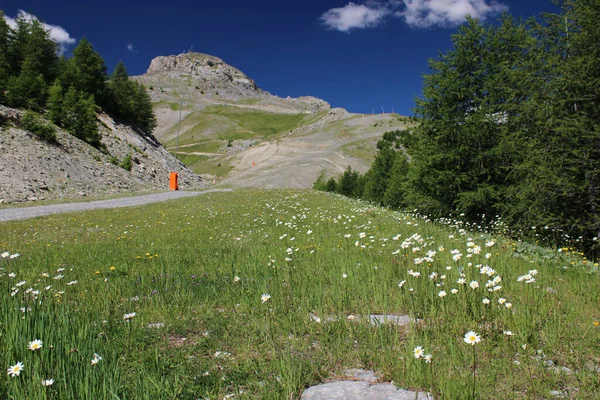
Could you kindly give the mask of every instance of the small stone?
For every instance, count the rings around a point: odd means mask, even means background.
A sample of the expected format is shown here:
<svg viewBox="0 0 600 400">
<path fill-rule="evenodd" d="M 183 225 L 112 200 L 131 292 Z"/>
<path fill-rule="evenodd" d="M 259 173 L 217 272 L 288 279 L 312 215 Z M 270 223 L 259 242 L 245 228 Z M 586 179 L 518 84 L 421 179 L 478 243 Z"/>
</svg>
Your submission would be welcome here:
<svg viewBox="0 0 600 400">
<path fill-rule="evenodd" d="M 371 325 L 376 326 L 382 325 L 386 323 L 390 323 L 394 325 L 400 326 L 409 325 L 411 321 L 410 317 L 407 315 L 398 316 L 396 315 L 382 315 L 372 314 L 369 318 Z"/>
</svg>

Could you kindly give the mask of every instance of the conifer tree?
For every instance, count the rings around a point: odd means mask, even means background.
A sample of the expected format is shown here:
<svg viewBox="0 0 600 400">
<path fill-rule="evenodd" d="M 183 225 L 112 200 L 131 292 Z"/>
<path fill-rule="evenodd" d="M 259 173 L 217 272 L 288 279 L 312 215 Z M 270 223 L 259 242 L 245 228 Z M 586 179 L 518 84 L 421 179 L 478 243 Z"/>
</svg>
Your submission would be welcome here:
<svg viewBox="0 0 600 400">
<path fill-rule="evenodd" d="M 96 107 L 93 96 L 84 94 L 71 87 L 66 92 L 63 99 L 63 106 L 62 121 L 64 126 L 70 133 L 79 138 L 94 146 L 100 145 L 100 136 L 98 131 L 96 113 Z"/>
<path fill-rule="evenodd" d="M 142 131 L 143 135 L 150 135 L 156 125 L 156 120 L 152 105 L 150 98 L 142 84 L 130 80 L 123 62 L 119 62 L 116 67 L 112 75 L 109 83 L 110 97 L 110 108 L 116 115 L 132 124 Z"/>
<path fill-rule="evenodd" d="M 5 92 L 7 83 L 10 76 L 9 48 L 9 42 L 11 30 L 6 21 L 2 10 L 0 10 L 0 102 L 2 102 L 4 97 L 4 92 Z"/>
<path fill-rule="evenodd" d="M 406 206 L 405 193 L 407 189 L 406 185 L 409 166 L 406 156 L 403 152 L 397 151 L 395 155 L 389 175 L 389 181 L 388 179 L 386 190 L 383 197 L 382 202 L 385 205 L 395 209 L 400 209 Z"/>
<path fill-rule="evenodd" d="M 70 82 L 79 92 L 92 94 L 99 106 L 106 106 L 107 88 L 106 82 L 108 78 L 106 71 L 107 71 L 104 61 L 100 55 L 95 51 L 91 43 L 84 37 L 79 42 L 73 53 L 73 57 L 68 61 L 70 69 L 69 74 Z"/>
<path fill-rule="evenodd" d="M 48 117 L 52 122 L 59 126 L 63 125 L 64 112 L 63 105 L 63 97 L 64 99 L 63 88 L 59 79 L 56 79 L 53 85 L 49 88 L 48 93 L 47 109 Z"/>
<path fill-rule="evenodd" d="M 353 171 L 349 165 L 343 174 L 337 187 L 338 193 L 349 197 L 353 197 L 356 193 L 357 183 L 359 177 L 359 173 L 357 171 Z"/>
</svg>

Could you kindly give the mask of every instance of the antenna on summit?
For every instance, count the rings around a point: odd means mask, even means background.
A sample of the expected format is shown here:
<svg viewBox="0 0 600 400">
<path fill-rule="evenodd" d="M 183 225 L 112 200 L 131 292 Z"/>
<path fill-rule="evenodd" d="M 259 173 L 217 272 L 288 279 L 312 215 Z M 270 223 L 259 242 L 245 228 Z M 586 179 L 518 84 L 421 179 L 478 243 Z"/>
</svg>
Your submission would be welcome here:
<svg viewBox="0 0 600 400">
<path fill-rule="evenodd" d="M 383 106 L 381 106 L 383 116 L 384 114 L 385 116 L 385 112 Z"/>
</svg>

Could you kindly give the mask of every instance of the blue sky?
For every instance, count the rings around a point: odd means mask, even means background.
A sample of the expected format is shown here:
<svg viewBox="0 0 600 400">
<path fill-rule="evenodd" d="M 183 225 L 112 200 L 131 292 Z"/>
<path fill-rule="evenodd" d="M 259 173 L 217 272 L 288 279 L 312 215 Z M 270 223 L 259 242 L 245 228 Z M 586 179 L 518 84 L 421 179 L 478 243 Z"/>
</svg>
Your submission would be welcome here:
<svg viewBox="0 0 600 400">
<path fill-rule="evenodd" d="M 130 75 L 143 74 L 155 56 L 178 54 L 191 49 L 219 57 L 254 79 L 261 88 L 281 97 L 308 95 L 320 97 L 336 107 L 342 107 L 352 112 L 366 113 L 387 111 L 411 116 L 415 97 L 421 93 L 423 73 L 427 73 L 427 60 L 450 48 L 450 36 L 468 13 L 483 20 L 494 21 L 503 10 L 524 19 L 542 12 L 556 12 L 557 8 L 548 0 L 382 0 L 378 1 L 316 0 L 295 1 L 275 0 L 251 0 L 205 1 L 173 0 L 166 2 L 127 0 L 86 1 L 76 0 L 3 0 L 0 6 L 8 18 L 15 18 L 20 10 L 37 16 L 49 25 L 55 38 L 63 44 L 68 55 L 81 37 L 86 36 L 105 60 L 110 73 L 120 59 L 124 62 Z"/>
</svg>

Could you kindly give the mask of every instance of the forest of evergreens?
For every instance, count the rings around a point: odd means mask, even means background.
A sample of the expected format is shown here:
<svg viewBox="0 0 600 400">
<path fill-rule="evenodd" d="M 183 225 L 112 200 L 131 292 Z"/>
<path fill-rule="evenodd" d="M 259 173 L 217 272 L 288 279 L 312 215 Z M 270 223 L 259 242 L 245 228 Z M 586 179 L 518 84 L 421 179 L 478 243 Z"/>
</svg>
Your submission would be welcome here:
<svg viewBox="0 0 600 400">
<path fill-rule="evenodd" d="M 51 121 L 83 140 L 95 146 L 100 146 L 100 136 L 98 132 L 96 113 L 102 110 L 136 127 L 141 135 L 150 135 L 157 124 L 150 99 L 143 85 L 130 79 L 123 63 L 119 62 L 111 76 L 108 75 L 104 60 L 86 38 L 81 39 L 69 59 L 59 55 L 59 44 L 53 40 L 41 21 L 35 18 L 27 18 L 23 13 L 16 19 L 16 29 L 11 29 L 0 9 L 0 104 L 46 114 Z M 25 122 L 43 138 L 49 140 L 54 139 L 52 129 L 36 123 L 30 112 Z"/>
<path fill-rule="evenodd" d="M 479 225 L 501 218 L 512 234 L 560 247 L 574 245 L 596 259 L 599 254 L 600 218 L 598 210 L 600 191 L 600 23 L 600 0 L 568 0 L 560 3 L 562 12 L 520 22 L 507 15 L 489 26 L 470 18 L 452 37 L 452 49 L 429 61 L 430 71 L 425 75 L 423 93 L 416 101 L 415 114 L 419 121 L 413 129 L 386 133 L 378 145 L 378 154 L 369 171 L 364 176 L 349 168 L 338 181 L 331 179 L 323 189 L 368 200 L 397 209 L 417 210 L 434 218 L 452 216 Z"/>
</svg>

